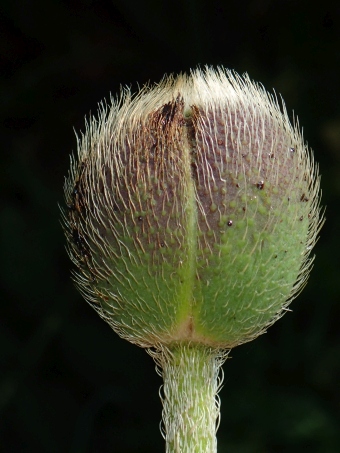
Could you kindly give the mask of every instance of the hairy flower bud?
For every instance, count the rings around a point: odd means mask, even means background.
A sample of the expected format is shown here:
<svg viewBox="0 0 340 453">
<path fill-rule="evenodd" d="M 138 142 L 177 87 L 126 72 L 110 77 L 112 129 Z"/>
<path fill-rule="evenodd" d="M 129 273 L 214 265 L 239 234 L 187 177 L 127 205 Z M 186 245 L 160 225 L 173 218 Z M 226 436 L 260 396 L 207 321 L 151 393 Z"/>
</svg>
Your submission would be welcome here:
<svg viewBox="0 0 340 453">
<path fill-rule="evenodd" d="M 86 299 L 120 336 L 143 347 L 166 345 L 181 341 L 221 348 L 231 348 L 255 338 L 280 317 L 305 284 L 311 264 L 310 252 L 315 243 L 322 219 L 319 206 L 319 179 L 312 155 L 305 145 L 297 124 L 290 123 L 284 106 L 280 109 L 277 99 L 247 77 L 228 71 L 207 69 L 193 71 L 191 75 L 166 78 L 158 85 L 145 88 L 134 98 L 128 89 L 110 106 L 101 106 L 98 120 L 92 118 L 78 144 L 78 159 L 72 159 L 70 174 L 64 187 L 69 211 L 64 212 L 65 229 L 71 257 L 77 268 L 75 276 L 77 285 Z"/>
</svg>

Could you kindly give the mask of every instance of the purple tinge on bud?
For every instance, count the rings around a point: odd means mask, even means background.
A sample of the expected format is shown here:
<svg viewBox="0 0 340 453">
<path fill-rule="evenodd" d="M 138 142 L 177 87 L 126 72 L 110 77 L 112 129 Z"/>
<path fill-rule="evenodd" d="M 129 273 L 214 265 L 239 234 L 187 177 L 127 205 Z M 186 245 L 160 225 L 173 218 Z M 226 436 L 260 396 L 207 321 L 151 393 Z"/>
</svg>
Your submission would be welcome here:
<svg viewBox="0 0 340 453">
<path fill-rule="evenodd" d="M 64 213 L 65 227 L 71 257 L 77 266 L 76 282 L 86 299 L 123 338 L 146 347 L 178 341 L 189 341 L 230 348 L 255 338 L 284 313 L 288 305 L 302 288 L 307 278 L 311 262 L 308 257 L 317 237 L 322 218 L 319 207 L 319 180 L 312 156 L 306 147 L 297 125 L 291 125 L 285 110 L 280 110 L 277 101 L 260 86 L 232 72 L 208 69 L 195 71 L 189 76 L 165 79 L 157 86 L 143 89 L 134 99 L 127 90 L 110 108 L 101 107 L 99 120 L 92 119 L 78 144 L 78 160 L 72 162 L 70 175 L 64 187 L 69 211 Z"/>
</svg>

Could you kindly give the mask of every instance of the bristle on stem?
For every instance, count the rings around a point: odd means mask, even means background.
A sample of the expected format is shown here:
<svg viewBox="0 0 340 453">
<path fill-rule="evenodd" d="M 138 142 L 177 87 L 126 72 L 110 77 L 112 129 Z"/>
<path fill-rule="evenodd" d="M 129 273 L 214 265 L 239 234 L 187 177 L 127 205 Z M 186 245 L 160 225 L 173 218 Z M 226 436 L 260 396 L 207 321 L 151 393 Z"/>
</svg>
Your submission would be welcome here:
<svg viewBox="0 0 340 453">
<path fill-rule="evenodd" d="M 148 351 L 157 364 L 157 372 L 162 376 L 164 383 L 162 387 L 163 419 L 162 432 L 166 442 L 166 453 L 213 453 L 217 451 L 216 432 L 219 424 L 220 412 L 220 402 L 218 394 L 224 375 L 220 373 L 221 367 L 227 356 L 226 351 L 203 346 L 179 343 L 168 347 L 162 347 L 161 349 Z"/>
</svg>

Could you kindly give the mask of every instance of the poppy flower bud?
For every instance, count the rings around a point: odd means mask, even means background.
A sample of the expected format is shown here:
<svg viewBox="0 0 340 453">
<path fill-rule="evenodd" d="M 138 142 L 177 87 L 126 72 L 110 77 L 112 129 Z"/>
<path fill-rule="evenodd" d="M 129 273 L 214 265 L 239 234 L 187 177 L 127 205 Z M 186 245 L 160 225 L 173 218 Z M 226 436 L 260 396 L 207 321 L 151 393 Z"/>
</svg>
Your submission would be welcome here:
<svg viewBox="0 0 340 453">
<path fill-rule="evenodd" d="M 247 77 L 229 71 L 208 69 L 165 79 L 160 84 L 142 89 L 135 97 L 126 89 L 118 101 L 113 101 L 111 106 L 101 105 L 98 119 L 90 119 L 85 132 L 78 141 L 78 159 L 72 158 L 70 174 L 64 186 L 68 210 L 62 213 L 71 257 L 76 266 L 75 281 L 85 298 L 122 338 L 149 349 L 163 377 L 163 424 L 167 453 L 217 452 L 216 431 L 220 409 L 217 393 L 221 382 L 217 376 L 227 350 L 257 337 L 281 316 L 306 283 L 312 261 L 310 254 L 322 223 L 318 172 L 311 153 L 306 147 L 297 123 L 290 124 L 284 105 L 280 108 L 277 99 Z"/>
<path fill-rule="evenodd" d="M 255 338 L 280 317 L 305 284 L 311 265 L 310 252 L 316 241 L 321 221 L 319 205 L 319 176 L 311 153 L 307 148 L 297 124 L 290 123 L 284 106 L 280 109 L 277 99 L 247 77 L 221 69 L 194 70 L 190 75 L 165 78 L 160 84 L 142 89 L 134 98 L 128 89 L 111 106 L 101 105 L 98 119 L 89 119 L 85 134 L 78 140 L 78 159 L 72 159 L 70 174 L 64 186 L 68 210 L 64 212 L 65 228 L 71 257 L 77 268 L 75 281 L 86 299 L 120 336 L 142 347 L 151 347 L 181 342 L 228 349 Z"/>
</svg>

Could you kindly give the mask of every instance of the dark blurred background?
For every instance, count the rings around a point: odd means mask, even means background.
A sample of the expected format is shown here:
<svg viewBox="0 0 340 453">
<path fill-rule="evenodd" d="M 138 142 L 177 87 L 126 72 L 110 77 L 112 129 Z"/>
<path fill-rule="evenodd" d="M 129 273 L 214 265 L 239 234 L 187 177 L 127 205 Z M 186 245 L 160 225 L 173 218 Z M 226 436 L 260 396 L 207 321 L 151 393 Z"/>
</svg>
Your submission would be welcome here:
<svg viewBox="0 0 340 453">
<path fill-rule="evenodd" d="M 222 401 L 222 421 L 218 432 L 219 452 L 312 452 L 335 453 L 340 451 L 339 416 L 340 390 L 339 298 L 340 150 L 340 9 L 337 2 L 283 1 L 256 0 L 250 1 L 185 0 L 147 1 L 115 0 L 111 1 L 3 0 L 0 8 L 1 220 L 1 297 L 0 452 L 67 452 L 71 453 L 114 452 L 156 453 L 165 450 L 159 428 L 162 410 L 157 390 L 161 383 L 151 358 L 142 350 L 120 339 L 83 300 L 73 287 L 70 277 L 71 265 L 65 251 L 58 204 L 63 204 L 63 182 L 69 166 L 69 154 L 76 149 L 75 131 L 84 130 L 84 116 L 96 112 L 98 102 L 118 92 L 121 84 L 129 84 L 135 92 L 139 84 L 159 81 L 165 73 L 184 71 L 199 64 L 219 64 L 249 75 L 282 95 L 289 110 L 297 113 L 309 144 L 314 150 L 322 175 L 323 205 L 327 205 L 327 220 L 315 250 L 316 260 L 308 285 L 292 306 L 293 310 L 256 341 L 237 348 L 224 366 L 225 384 L 220 394 Z"/>
</svg>

